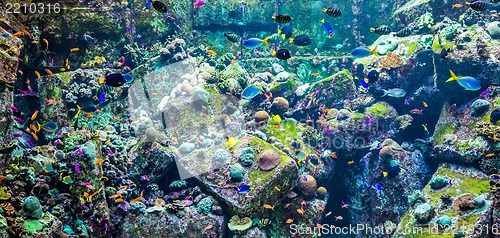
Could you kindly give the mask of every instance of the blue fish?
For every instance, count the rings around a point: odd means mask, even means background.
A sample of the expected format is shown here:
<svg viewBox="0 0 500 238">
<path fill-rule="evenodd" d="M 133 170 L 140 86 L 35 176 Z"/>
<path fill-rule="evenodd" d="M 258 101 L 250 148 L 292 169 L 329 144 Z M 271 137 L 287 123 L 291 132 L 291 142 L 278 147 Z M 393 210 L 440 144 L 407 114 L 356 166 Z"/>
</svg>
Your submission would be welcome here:
<svg viewBox="0 0 500 238">
<path fill-rule="evenodd" d="M 492 124 L 496 124 L 499 120 L 500 122 L 500 110 L 496 109 L 497 110 L 492 111 L 490 115 L 490 121 Z"/>
<path fill-rule="evenodd" d="M 133 76 L 129 74 L 123 74 L 123 78 L 124 76 L 125 81 L 127 84 L 131 84 L 134 80 Z"/>
<path fill-rule="evenodd" d="M 240 193 L 246 193 L 250 191 L 251 190 L 250 186 L 246 184 L 241 184 L 243 185 L 239 185 L 237 189 L 238 189 L 237 192 Z"/>
<path fill-rule="evenodd" d="M 327 33 L 328 34 L 328 38 L 332 38 L 335 33 L 333 32 L 333 28 L 331 24 L 332 23 L 328 23 L 330 22 L 324 20 L 323 18 L 321 21 L 323 28 Z"/>
<path fill-rule="evenodd" d="M 37 123 L 39 127 L 40 128 L 48 132 L 54 132 L 58 130 L 58 124 L 56 122 L 50 121 L 51 122 L 47 122 L 41 125 L 37 122 Z"/>
<path fill-rule="evenodd" d="M 344 47 L 343 44 L 336 44 L 335 47 L 338 51 L 339 50 L 343 48 Z"/>
<path fill-rule="evenodd" d="M 97 107 L 93 104 L 88 104 L 90 105 L 87 105 L 82 108 L 81 107 L 81 111 L 88 113 L 94 112 L 97 111 Z"/>
<path fill-rule="evenodd" d="M 360 78 L 358 81 L 362 87 L 366 89 L 367 87 L 368 89 L 369 85 L 367 81 L 368 81 L 367 78 Z"/>
<path fill-rule="evenodd" d="M 254 49 L 260 47 L 262 44 L 263 43 L 269 46 L 269 45 L 268 41 L 269 37 L 267 37 L 263 40 L 258 38 L 250 38 L 246 40 L 243 44 L 244 47 L 248 49 Z"/>
<path fill-rule="evenodd" d="M 65 176 L 62 180 L 62 182 L 69 185 L 73 183 L 74 182 L 71 178 L 70 176 Z"/>
<path fill-rule="evenodd" d="M 11 34 L 7 33 L 1 34 L 2 37 L 9 39 L 11 38 Z"/>
<path fill-rule="evenodd" d="M 43 169 L 45 172 L 52 172 L 53 170 L 53 168 L 52 163 L 48 162 L 50 163 L 46 163 Z"/>
<path fill-rule="evenodd" d="M 145 9 L 149 10 L 150 8 L 151 10 L 152 5 L 151 0 L 147 0 L 145 4 Z"/>
<path fill-rule="evenodd" d="M 291 37 L 293 33 L 293 25 L 291 24 L 287 26 L 286 26 L 279 30 L 278 29 L 278 34 L 281 35 L 283 40 L 287 39 Z"/>
<path fill-rule="evenodd" d="M 215 46 L 215 48 L 220 49 L 224 48 L 223 47 L 223 45 L 219 44 Z"/>
<path fill-rule="evenodd" d="M 379 191 L 383 191 L 381 190 L 383 189 L 381 185 L 377 183 L 376 185 L 376 189 Z"/>
<path fill-rule="evenodd" d="M 358 47 L 354 49 L 351 53 L 351 55 L 355 58 L 363 58 L 372 55 L 372 54 L 378 57 L 377 48 L 377 46 L 376 46 L 371 50 L 365 47 Z"/>
<path fill-rule="evenodd" d="M 84 34 L 84 36 L 85 40 L 89 43 L 92 43 L 94 39 L 94 38 L 87 34 Z"/>
<path fill-rule="evenodd" d="M 261 93 L 262 89 L 259 87 L 251 85 L 244 89 L 242 93 L 242 98 L 248 100 L 253 98 L 259 94 Z"/>
<path fill-rule="evenodd" d="M 451 77 L 447 80 L 446 81 L 446 82 L 457 81 L 459 85 L 463 87 L 465 90 L 472 91 L 476 91 L 480 89 L 481 87 L 480 82 L 476 79 L 472 77 L 468 76 L 457 76 L 450 70 Z"/>
<path fill-rule="evenodd" d="M 102 103 L 106 101 L 106 92 L 103 92 L 99 95 L 98 100 L 101 104 Z"/>
<path fill-rule="evenodd" d="M 312 42 L 309 36 L 305 35 L 300 35 L 295 38 L 291 38 L 290 37 L 289 42 L 294 44 L 298 46 L 307 46 L 311 44 Z"/>
</svg>

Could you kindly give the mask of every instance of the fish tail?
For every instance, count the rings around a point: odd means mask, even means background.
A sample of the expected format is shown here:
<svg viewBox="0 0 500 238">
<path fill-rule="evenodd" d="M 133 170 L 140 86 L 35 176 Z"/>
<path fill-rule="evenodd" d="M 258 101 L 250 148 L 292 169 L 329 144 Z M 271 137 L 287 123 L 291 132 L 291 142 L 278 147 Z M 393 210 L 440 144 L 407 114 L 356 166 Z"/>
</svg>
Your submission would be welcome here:
<svg viewBox="0 0 500 238">
<path fill-rule="evenodd" d="M 445 81 L 448 82 L 449 82 L 457 80 L 458 78 L 451 69 L 450 71 L 451 77 Z"/>
<path fill-rule="evenodd" d="M 273 15 L 272 20 L 276 20 L 276 16 L 274 16 Z"/>
<path fill-rule="evenodd" d="M 374 32 L 375 30 L 375 28 L 370 28 L 370 32 Z"/>
<path fill-rule="evenodd" d="M 377 49 L 378 45 L 377 45 L 369 52 L 372 54 L 376 56 L 377 58 L 379 56 L 377 52 Z"/>
<path fill-rule="evenodd" d="M 319 22 L 324 23 L 325 23 L 325 20 L 323 19 Z"/>
<path fill-rule="evenodd" d="M 274 50 L 272 50 L 271 54 L 272 56 L 276 56 L 276 53 L 278 53 Z"/>
<path fill-rule="evenodd" d="M 384 89 L 383 88 L 383 93 L 382 97 L 386 96 L 388 93 L 388 91 Z"/>
<path fill-rule="evenodd" d="M 78 104 L 76 105 L 78 109 L 76 115 L 73 117 L 76 119 L 78 119 L 78 117 L 81 112 L 81 108 Z"/>
<path fill-rule="evenodd" d="M 282 40 L 285 40 L 286 36 L 285 34 L 281 34 Z"/>
<path fill-rule="evenodd" d="M 291 43 L 295 42 L 294 41 L 294 38 L 290 38 L 289 41 Z"/>
<path fill-rule="evenodd" d="M 386 177 L 388 176 L 388 172 L 383 172 L 383 176 Z"/>
<path fill-rule="evenodd" d="M 327 12 L 327 9 L 325 8 L 322 9 L 323 12 Z"/>
<path fill-rule="evenodd" d="M 465 2 L 466 7 L 467 6 L 470 6 L 470 2 Z"/>
<path fill-rule="evenodd" d="M 261 41 L 268 46 L 269 46 L 269 42 L 268 41 L 270 37 L 271 36 L 267 36 L 264 40 Z"/>
<path fill-rule="evenodd" d="M 98 83 L 101 85 L 105 83 L 105 78 L 102 78 L 102 77 L 98 79 Z"/>
</svg>

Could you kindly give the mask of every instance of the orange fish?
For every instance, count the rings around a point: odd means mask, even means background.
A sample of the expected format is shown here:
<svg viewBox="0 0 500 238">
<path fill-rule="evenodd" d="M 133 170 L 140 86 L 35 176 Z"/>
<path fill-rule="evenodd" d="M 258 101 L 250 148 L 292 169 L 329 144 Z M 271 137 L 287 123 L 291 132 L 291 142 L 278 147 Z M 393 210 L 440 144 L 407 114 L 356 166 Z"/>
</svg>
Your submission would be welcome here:
<svg viewBox="0 0 500 238">
<path fill-rule="evenodd" d="M 38 137 L 35 133 L 32 132 L 31 134 L 33 138 L 34 138 L 37 142 L 39 138 Z"/>
<path fill-rule="evenodd" d="M 330 215 L 333 213 L 331 211 L 327 213 L 326 212 L 325 217 L 331 216 Z"/>
<path fill-rule="evenodd" d="M 1 175 L 0 176 L 0 180 L 2 180 L 6 178 L 5 176 Z"/>
<path fill-rule="evenodd" d="M 354 164 L 355 163 L 354 160 L 350 160 L 352 161 L 348 161 L 347 164 L 350 165 Z"/>
<path fill-rule="evenodd" d="M 495 156 L 495 154 L 493 153 L 488 153 L 490 154 L 486 154 L 485 157 L 487 158 Z"/>
<path fill-rule="evenodd" d="M 207 50 L 206 52 L 212 56 L 216 56 L 217 54 L 215 51 L 211 50 Z"/>
<path fill-rule="evenodd" d="M 317 224 L 318 229 L 319 228 L 323 228 L 323 225 L 318 223 Z"/>
<path fill-rule="evenodd" d="M 13 34 L 11 34 L 15 37 L 19 37 L 25 34 L 21 31 L 20 31 L 18 32 L 17 32 Z"/>
<path fill-rule="evenodd" d="M 285 209 L 289 207 L 292 203 L 288 203 L 284 205 L 284 207 Z"/>
<path fill-rule="evenodd" d="M 122 194 L 118 192 L 115 194 L 110 196 L 109 198 L 112 199 L 120 197 L 122 197 Z"/>
<path fill-rule="evenodd" d="M 335 219 L 338 220 L 343 220 L 343 217 L 339 215 L 340 216 L 336 216 Z"/>
<path fill-rule="evenodd" d="M 37 78 L 40 78 L 41 76 L 39 72 L 37 71 L 35 71 L 35 76 L 36 74 Z"/>
<path fill-rule="evenodd" d="M 116 203 L 120 203 L 124 201 L 123 198 L 119 198 L 113 201 Z"/>
<path fill-rule="evenodd" d="M 311 76 L 316 77 L 320 76 L 320 74 L 316 72 L 317 73 L 311 73 Z"/>
<path fill-rule="evenodd" d="M 31 130 L 35 132 L 36 134 L 39 130 L 35 125 L 31 124 L 30 124 L 30 126 Z"/>
<path fill-rule="evenodd" d="M 459 3 L 455 4 L 452 5 L 452 10 L 454 8 L 458 8 L 463 7 L 463 5 Z"/>
<path fill-rule="evenodd" d="M 94 114 L 88 113 L 84 116 L 86 116 L 86 118 L 93 118 L 94 116 Z"/>
<path fill-rule="evenodd" d="M 71 47 L 70 52 L 76 52 L 80 50 L 79 48 L 72 48 Z"/>
<path fill-rule="evenodd" d="M 104 162 L 104 160 L 102 159 L 98 159 L 94 160 L 95 165 L 96 164 L 100 164 Z"/>
<path fill-rule="evenodd" d="M 286 220 L 287 225 L 288 224 L 293 222 L 293 218 L 290 218 Z"/>
<path fill-rule="evenodd" d="M 208 225 L 204 228 L 204 230 L 208 230 L 214 227 L 213 226 L 213 225 L 210 224 Z"/>
<path fill-rule="evenodd" d="M 233 60 L 229 63 L 232 64 L 238 63 L 238 60 Z"/>
<path fill-rule="evenodd" d="M 49 45 L 49 43 L 47 39 L 42 39 L 42 40 L 46 45 L 46 49 L 48 49 Z"/>
<path fill-rule="evenodd" d="M 323 211 L 324 211 L 324 207 L 320 205 L 318 206 L 318 210 Z"/>
<path fill-rule="evenodd" d="M 106 144 L 110 143 L 110 138 L 109 138 L 103 143 Z"/>
<path fill-rule="evenodd" d="M 69 69 L 70 69 L 69 63 L 69 59 L 67 57 L 65 61 L 65 67 Z"/>
<path fill-rule="evenodd" d="M 136 198 L 129 202 L 132 204 L 143 200 L 144 200 L 143 195 L 143 191 L 141 191 L 140 196 Z"/>
<path fill-rule="evenodd" d="M 48 69 L 44 69 L 46 70 L 44 71 L 50 75 L 54 75 L 52 71 Z"/>
<path fill-rule="evenodd" d="M 425 101 L 421 102 L 423 103 L 423 106 L 427 108 L 428 106 L 428 105 Z"/>
<path fill-rule="evenodd" d="M 332 152 L 330 155 L 331 157 L 336 159 L 337 157 L 337 156 L 336 152 Z"/>
<path fill-rule="evenodd" d="M 269 204 L 264 204 L 263 207 L 267 209 L 270 209 L 274 211 L 274 206 L 273 206 Z"/>
<path fill-rule="evenodd" d="M 31 117 L 31 120 L 34 121 L 36 119 L 39 112 L 40 111 L 36 110 L 35 111 Z"/>
<path fill-rule="evenodd" d="M 302 200 L 301 203 L 301 205 L 306 206 L 307 204 L 305 200 Z"/>
<path fill-rule="evenodd" d="M 85 49 L 85 53 L 88 53 L 89 52 L 88 49 Z"/>
<path fill-rule="evenodd" d="M 116 116 L 112 116 L 113 119 L 119 122 L 122 120 Z"/>
<path fill-rule="evenodd" d="M 20 31 L 25 35 L 31 36 L 31 34 L 27 31 L 24 29 Z"/>
<path fill-rule="evenodd" d="M 304 212 L 305 211 L 301 208 L 297 209 L 297 211 L 299 214 L 303 214 Z"/>
</svg>

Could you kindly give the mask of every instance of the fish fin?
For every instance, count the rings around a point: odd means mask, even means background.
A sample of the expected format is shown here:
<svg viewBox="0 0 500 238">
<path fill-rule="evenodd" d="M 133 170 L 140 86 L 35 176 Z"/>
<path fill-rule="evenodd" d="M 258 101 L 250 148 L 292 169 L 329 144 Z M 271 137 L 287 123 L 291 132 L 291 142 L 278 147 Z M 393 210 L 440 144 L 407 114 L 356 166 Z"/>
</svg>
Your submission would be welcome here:
<svg viewBox="0 0 500 238">
<path fill-rule="evenodd" d="M 450 71 L 451 77 L 445 81 L 448 82 L 449 82 L 457 80 L 458 78 L 451 69 Z"/>
<path fill-rule="evenodd" d="M 372 54 L 376 56 L 376 57 L 380 57 L 379 56 L 377 52 L 377 49 L 378 45 L 377 45 L 369 52 Z"/>
<path fill-rule="evenodd" d="M 101 85 L 105 83 L 105 78 L 99 78 L 98 81 L 99 84 Z"/>
<path fill-rule="evenodd" d="M 270 37 L 271 36 L 267 36 L 264 40 L 261 41 L 268 46 L 269 46 L 269 42 L 268 41 Z"/>
<path fill-rule="evenodd" d="M 380 97 L 383 97 L 387 95 L 388 93 L 388 91 L 384 89 L 382 89 L 383 91 L 383 95 Z"/>
<path fill-rule="evenodd" d="M 76 105 L 78 109 L 77 112 L 74 117 L 76 119 L 78 119 L 79 114 L 81 113 L 81 108 L 78 104 Z"/>
</svg>

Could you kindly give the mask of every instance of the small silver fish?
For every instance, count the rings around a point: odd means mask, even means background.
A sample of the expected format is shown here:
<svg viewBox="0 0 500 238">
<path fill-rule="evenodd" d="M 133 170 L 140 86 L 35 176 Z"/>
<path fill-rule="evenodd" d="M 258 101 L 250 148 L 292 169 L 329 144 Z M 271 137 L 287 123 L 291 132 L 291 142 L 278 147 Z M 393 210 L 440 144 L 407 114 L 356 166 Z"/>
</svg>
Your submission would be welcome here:
<svg viewBox="0 0 500 238">
<path fill-rule="evenodd" d="M 403 89 L 397 88 L 394 88 L 390 89 L 386 89 L 388 90 L 383 89 L 384 95 L 383 93 L 382 97 L 387 96 L 398 98 L 404 97 L 406 94 L 406 93 Z"/>
</svg>

